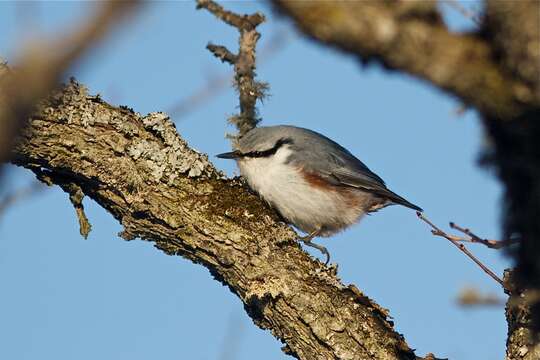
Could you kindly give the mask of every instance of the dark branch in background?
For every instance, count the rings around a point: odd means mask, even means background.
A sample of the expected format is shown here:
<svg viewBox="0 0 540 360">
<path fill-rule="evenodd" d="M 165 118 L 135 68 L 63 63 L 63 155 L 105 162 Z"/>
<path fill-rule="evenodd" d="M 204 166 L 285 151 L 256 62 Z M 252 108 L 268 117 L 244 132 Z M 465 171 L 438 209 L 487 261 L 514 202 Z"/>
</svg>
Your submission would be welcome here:
<svg viewBox="0 0 540 360">
<path fill-rule="evenodd" d="M 235 77 L 235 86 L 238 91 L 240 100 L 240 114 L 232 116 L 229 121 L 237 127 L 241 136 L 256 126 L 260 120 L 257 115 L 256 102 L 263 99 L 268 88 L 268 84 L 255 81 L 256 55 L 256 45 L 260 35 L 256 30 L 257 26 L 265 21 L 265 17 L 259 13 L 248 15 L 239 15 L 226 10 L 221 6 L 210 0 L 197 0 L 197 9 L 204 8 L 226 23 L 238 29 L 240 34 L 238 54 L 234 54 L 224 46 L 216 45 L 210 43 L 207 47 L 215 56 L 223 61 L 234 65 Z"/>
<path fill-rule="evenodd" d="M 506 317 L 508 324 L 507 350 L 505 360 L 536 360 L 540 359 L 540 346 L 535 335 L 534 317 L 531 311 L 534 304 L 540 300 L 540 292 L 534 289 L 533 290 L 515 291 L 511 294 L 506 304 Z M 504 274 L 504 281 L 507 286 L 515 286 L 518 282 L 515 278 L 515 271 L 511 270 L 506 270 Z"/>
<path fill-rule="evenodd" d="M 79 28 L 62 32 L 69 35 L 59 39 L 37 43 L 27 48 L 20 58 L 12 67 L 11 71 L 7 70 L 0 63 L 0 75 L 4 74 L 0 78 L 0 163 L 7 161 L 9 157 L 9 152 L 18 133 L 26 124 L 28 118 L 35 108 L 35 104 L 46 96 L 59 85 L 66 70 L 89 48 L 105 36 L 109 31 L 116 24 L 135 7 L 138 1 L 104 1 L 98 6 L 95 15 L 85 24 Z"/>
<path fill-rule="evenodd" d="M 518 100 L 527 105 L 533 105 L 536 109 L 540 102 L 540 2 L 536 0 L 507 1 L 495 0 L 486 0 L 486 6 L 483 32 L 491 39 L 491 44 L 494 53 L 497 57 L 498 65 L 502 71 L 508 71 L 521 82 L 514 90 Z"/>
<path fill-rule="evenodd" d="M 517 2 L 487 0 L 486 5 L 483 37 L 490 39 L 501 71 L 509 73 L 521 83 L 518 91 L 525 110 L 513 117 L 505 117 L 483 114 L 484 123 L 493 146 L 491 151 L 485 156 L 489 165 L 496 170 L 505 187 L 503 214 L 503 236 L 508 239 L 519 238 L 520 242 L 518 246 L 508 248 L 508 253 L 517 261 L 513 278 L 515 287 L 519 289 L 518 293 L 540 293 L 540 222 L 538 218 L 540 210 L 540 112 L 540 2 L 536 0 L 524 0 Z M 520 323 L 533 326 L 526 331 L 515 332 L 508 338 L 512 341 L 507 348 L 507 353 L 515 353 L 515 349 L 522 344 L 534 344 L 528 355 L 535 359 L 540 359 L 540 297 L 528 303 L 529 309 L 517 313 L 527 315 L 529 321 L 524 320 Z M 509 321 L 509 330 L 515 327 Z M 535 358 L 530 354 L 535 353 L 539 356 Z M 530 335 L 532 339 L 524 339 Z"/>
<path fill-rule="evenodd" d="M 474 262 L 487 274 L 501 285 L 506 292 L 510 292 L 510 290 L 505 288 L 504 281 L 500 278 L 492 271 L 488 268 L 466 248 L 460 241 L 463 241 L 463 238 L 459 238 L 448 234 L 435 225 L 420 212 L 417 212 L 417 216 L 423 221 L 429 225 L 432 229 L 432 233 L 433 235 L 442 237 L 447 239 Z"/>
<path fill-rule="evenodd" d="M 234 81 L 234 76 L 233 72 L 229 72 L 219 75 L 211 76 L 203 86 L 188 96 L 182 99 L 170 108 L 168 112 L 173 119 L 177 121 L 181 118 L 186 116 L 191 112 L 221 92 Z M 274 33 L 259 52 L 258 61 L 259 66 L 263 63 L 269 60 L 279 52 L 284 47 L 287 42 L 288 34 L 286 30 L 281 29 Z"/>
<path fill-rule="evenodd" d="M 443 23 L 435 1 L 382 1 L 374 0 L 352 1 L 312 1 L 274 0 L 277 10 L 292 18 L 300 29 L 309 36 L 321 42 L 358 56 L 363 63 L 378 61 L 389 69 L 403 71 L 424 80 L 460 98 L 466 105 L 476 107 L 479 111 L 498 117 L 512 117 L 526 110 L 522 100 L 535 97 L 540 100 L 540 93 L 535 95 L 526 84 L 500 68 L 490 43 L 485 38 L 472 34 L 460 34 L 450 32 Z M 504 3 L 511 7 L 516 2 L 508 1 L 493 1 Z"/>
</svg>

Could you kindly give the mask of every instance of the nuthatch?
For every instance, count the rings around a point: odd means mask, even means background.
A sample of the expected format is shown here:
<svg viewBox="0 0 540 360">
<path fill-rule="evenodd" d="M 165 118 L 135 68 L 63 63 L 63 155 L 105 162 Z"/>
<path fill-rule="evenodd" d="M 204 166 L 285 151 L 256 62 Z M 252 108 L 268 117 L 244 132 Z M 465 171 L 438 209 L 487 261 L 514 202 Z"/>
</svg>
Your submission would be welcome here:
<svg viewBox="0 0 540 360">
<path fill-rule="evenodd" d="M 328 138 L 316 132 L 298 127 L 281 125 L 275 126 L 254 128 L 238 139 L 234 151 L 217 155 L 220 158 L 236 160 L 242 176 L 246 179 L 251 188 L 280 213 L 285 220 L 308 235 L 298 238 L 307 245 L 316 248 L 326 255 L 326 264 L 331 256 L 325 247 L 311 242 L 315 236 L 328 237 L 344 229 L 358 221 L 364 214 L 374 212 L 389 205 L 399 204 L 418 211 L 422 209 L 388 189 L 383 180 L 346 149 Z"/>
</svg>

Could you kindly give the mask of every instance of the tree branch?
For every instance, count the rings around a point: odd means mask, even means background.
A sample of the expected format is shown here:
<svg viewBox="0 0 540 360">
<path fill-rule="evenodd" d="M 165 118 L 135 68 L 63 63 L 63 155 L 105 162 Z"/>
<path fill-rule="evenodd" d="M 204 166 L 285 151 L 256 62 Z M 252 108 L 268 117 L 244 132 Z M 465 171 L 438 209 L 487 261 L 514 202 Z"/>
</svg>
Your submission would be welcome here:
<svg viewBox="0 0 540 360">
<path fill-rule="evenodd" d="M 73 183 L 115 217 L 123 225 L 122 237 L 128 240 L 140 238 L 155 242 L 155 246 L 170 255 L 180 255 L 206 267 L 216 279 L 227 285 L 243 302 L 246 310 L 259 327 L 271 330 L 274 336 L 286 343 L 285 352 L 302 359 L 416 359 L 415 355 L 387 317 L 388 313 L 353 286 L 344 286 L 332 271 L 303 251 L 295 240 L 296 234 L 283 224 L 272 210 L 249 191 L 239 179 L 227 180 L 208 160 L 206 156 L 193 150 L 178 136 L 173 125 L 163 113 L 153 113 L 143 117 L 125 108 L 115 108 L 95 96 L 90 96 L 83 87 L 73 82 L 40 106 L 14 152 L 14 163 L 46 176 L 55 184 Z"/>
<path fill-rule="evenodd" d="M 481 238 L 472 232 L 470 229 L 461 227 L 453 222 L 450 222 L 449 225 L 452 229 L 455 229 L 459 231 L 468 236 L 468 238 L 456 237 L 456 240 L 464 242 L 477 243 L 484 245 L 489 248 L 494 249 L 499 249 L 519 243 L 521 241 L 518 239 L 498 240 L 486 239 Z"/>
<path fill-rule="evenodd" d="M 464 239 L 457 237 L 448 234 L 442 230 L 433 223 L 422 213 L 418 211 L 417 214 L 418 218 L 422 220 L 432 228 L 432 234 L 436 236 L 442 237 L 448 240 L 455 246 L 475 263 L 489 276 L 501 285 L 505 291 L 509 293 L 510 289 L 506 288 L 502 279 L 500 278 L 469 251 L 464 245 L 459 242 Z"/>
<path fill-rule="evenodd" d="M 248 15 L 239 15 L 226 10 L 212 0 L 197 0 L 197 9 L 206 9 L 220 19 L 232 26 L 237 28 L 240 34 L 238 55 L 234 54 L 224 46 L 209 44 L 207 47 L 214 55 L 223 61 L 234 65 L 235 79 L 235 86 L 239 93 L 240 107 L 240 114 L 233 116 L 228 120 L 238 128 L 240 136 L 244 134 L 255 127 L 260 121 L 257 116 L 256 102 L 263 99 L 268 88 L 268 84 L 255 81 L 256 55 L 256 45 L 261 35 L 256 31 L 256 27 L 264 21 L 265 17 L 259 13 Z"/>
<path fill-rule="evenodd" d="M 234 79 L 232 72 L 225 72 L 222 74 L 211 76 L 203 86 L 188 96 L 180 100 L 168 109 L 167 113 L 177 121 L 188 114 L 196 108 L 200 106 L 222 91 L 228 86 L 233 83 Z M 267 61 L 278 53 L 287 43 L 288 33 L 282 29 L 274 33 L 261 50 L 258 58 L 259 66 L 263 61 Z"/>
<path fill-rule="evenodd" d="M 307 35 L 321 42 L 359 56 L 364 63 L 374 60 L 381 62 L 387 69 L 400 70 L 427 81 L 439 88 L 457 96 L 467 105 L 476 107 L 482 112 L 498 117 L 510 117 L 521 113 L 527 108 L 522 105 L 523 94 L 529 87 L 501 69 L 488 42 L 477 34 L 463 34 L 451 33 L 444 25 L 436 9 L 436 2 L 423 0 L 415 1 L 379 1 L 375 0 L 353 1 L 312 1 L 274 0 L 277 9 L 295 20 L 297 26 Z"/>
</svg>

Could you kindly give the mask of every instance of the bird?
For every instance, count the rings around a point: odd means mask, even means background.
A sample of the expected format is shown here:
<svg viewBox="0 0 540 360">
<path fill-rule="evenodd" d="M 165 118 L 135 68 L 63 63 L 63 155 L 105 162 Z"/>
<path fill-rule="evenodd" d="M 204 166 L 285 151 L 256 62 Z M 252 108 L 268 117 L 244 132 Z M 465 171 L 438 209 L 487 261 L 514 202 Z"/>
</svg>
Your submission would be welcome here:
<svg viewBox="0 0 540 360">
<path fill-rule="evenodd" d="M 311 242 L 315 237 L 329 237 L 356 223 L 366 214 L 372 213 L 390 205 L 398 204 L 423 213 L 421 208 L 388 189 L 383 179 L 376 174 L 344 147 L 320 133 L 304 128 L 288 125 L 255 127 L 236 139 L 233 147 L 234 151 L 215 155 L 219 158 L 236 160 L 240 173 L 249 186 L 253 190 L 278 212 L 285 221 L 306 234 L 297 238 L 308 246 L 318 249 L 326 256 L 326 266 L 330 260 L 330 254 L 324 246 Z"/>
</svg>

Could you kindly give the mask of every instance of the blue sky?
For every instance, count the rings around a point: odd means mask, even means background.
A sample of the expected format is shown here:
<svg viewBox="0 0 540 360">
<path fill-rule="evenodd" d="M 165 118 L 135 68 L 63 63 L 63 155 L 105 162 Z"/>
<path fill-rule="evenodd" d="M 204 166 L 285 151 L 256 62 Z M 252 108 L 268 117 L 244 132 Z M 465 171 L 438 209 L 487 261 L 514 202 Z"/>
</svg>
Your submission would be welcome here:
<svg viewBox="0 0 540 360">
<path fill-rule="evenodd" d="M 240 301 L 200 266 L 178 257 L 168 257 L 141 240 L 125 242 L 117 236 L 121 226 L 109 215 L 89 199 L 84 203 L 93 229 L 87 241 L 79 236 L 77 219 L 65 193 L 57 188 L 50 188 L 14 205 L 0 219 L 0 359 L 9 359 L 227 359 L 284 359 L 279 342 L 268 332 L 257 329 L 243 311 Z M 492 174 L 476 165 L 483 144 L 481 124 L 472 110 L 459 117 L 454 114 L 458 101 L 409 76 L 383 71 L 378 65 L 363 66 L 354 58 L 306 40 L 293 29 L 288 21 L 274 16 L 264 2 L 226 2 L 227 7 L 241 11 L 262 10 L 270 19 L 261 28 L 261 48 L 276 33 L 287 34 L 283 47 L 265 58 L 257 72 L 260 80 L 269 82 L 271 96 L 259 108 L 264 124 L 291 124 L 317 130 L 345 146 L 385 180 L 391 189 L 424 208 L 428 217 L 445 228 L 448 220 L 472 228 L 477 234 L 496 239 L 499 235 L 501 187 Z M 465 285 L 503 296 L 498 285 L 444 239 L 433 237 L 412 211 L 398 206 L 385 209 L 331 239 L 318 240 L 329 249 L 344 283 L 352 283 L 389 310 L 399 330 L 419 355 L 428 352 L 455 360 L 503 358 L 506 329 L 503 308 L 462 309 L 455 304 L 456 295 Z M 204 47 L 210 41 L 236 49 L 237 32 L 203 11 L 196 11 L 192 2 L 152 2 L 68 73 L 115 105 L 127 105 L 140 113 L 166 111 L 205 85 L 209 78 L 230 72 L 229 66 L 214 59 Z M 18 3 L 0 2 L 0 56 L 14 63 L 21 44 L 29 38 L 68 31 L 87 16 L 92 3 L 60 2 Z M 230 149 L 224 133 L 234 131 L 224 120 L 237 110 L 238 99 L 232 89 L 228 87 L 186 116 L 174 118 L 180 134 L 195 148 L 210 155 L 217 167 L 235 175 L 234 163 L 211 156 Z M 30 172 L 8 166 L 3 176 L 3 193 L 32 182 Z M 511 263 L 498 252 L 477 246 L 469 247 L 499 275 Z M 448 9 L 448 19 L 456 29 L 470 26 L 468 20 Z"/>
</svg>

